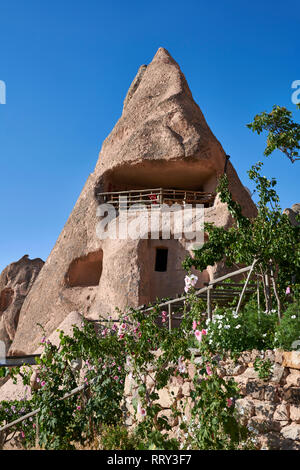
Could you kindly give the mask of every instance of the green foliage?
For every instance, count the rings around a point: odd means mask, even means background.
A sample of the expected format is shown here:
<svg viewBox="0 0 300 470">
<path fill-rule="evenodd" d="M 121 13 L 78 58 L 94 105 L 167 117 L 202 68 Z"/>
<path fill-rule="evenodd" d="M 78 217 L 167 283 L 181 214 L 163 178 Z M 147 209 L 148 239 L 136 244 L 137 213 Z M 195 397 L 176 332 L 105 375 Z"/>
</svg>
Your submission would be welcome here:
<svg viewBox="0 0 300 470">
<path fill-rule="evenodd" d="M 221 260 L 225 259 L 227 266 L 238 265 L 251 265 L 254 259 L 257 260 L 256 272 L 261 276 L 268 275 L 272 277 L 278 295 L 276 299 L 279 316 L 281 308 L 280 301 L 283 297 L 286 285 L 290 282 L 291 272 L 299 278 L 300 274 L 300 227 L 292 226 L 287 215 L 282 213 L 279 203 L 279 199 L 275 190 L 276 182 L 275 178 L 270 180 L 260 174 L 263 165 L 260 161 L 249 170 L 249 178 L 254 181 L 259 199 L 257 206 L 257 215 L 253 220 L 244 216 L 238 203 L 234 201 L 229 190 L 227 175 L 222 175 L 217 190 L 222 202 L 226 203 L 234 221 L 233 225 L 228 229 L 205 223 L 204 228 L 208 235 L 208 241 L 199 249 L 194 251 L 194 256 L 186 259 L 183 265 L 187 270 L 193 266 L 201 271 Z M 269 305 L 266 298 L 266 306 L 269 311 Z"/>
<path fill-rule="evenodd" d="M 254 362 L 254 370 L 258 372 L 258 375 L 260 379 L 266 381 L 270 378 L 271 374 L 272 366 L 273 368 L 272 362 L 268 359 L 265 360 L 261 358 L 257 357 Z"/>
<path fill-rule="evenodd" d="M 183 320 L 179 328 L 169 331 L 166 313 L 155 307 L 146 315 L 137 309 L 121 315 L 117 326 L 115 322 L 102 323 L 96 330 L 92 324 L 85 323 L 82 330 L 76 327 L 72 338 L 60 333 L 61 345 L 57 347 L 43 340 L 44 352 L 39 362 L 38 377 L 39 388 L 34 391 L 30 406 L 41 409 L 38 415 L 39 435 L 39 445 L 45 449 L 70 449 L 80 445 L 91 445 L 99 435 L 102 448 L 169 449 L 208 449 L 237 448 L 247 441 L 246 431 L 239 423 L 233 402 L 239 395 L 234 381 L 226 382 L 218 376 L 216 364 L 203 329 L 202 342 L 197 336 L 203 327 L 203 306 L 193 293 L 193 288 L 183 310 Z M 158 402 L 160 391 L 175 377 L 188 378 L 187 361 L 194 362 L 195 372 L 192 397 L 192 419 L 188 424 L 185 418 L 186 397 L 173 394 L 170 417 Z M 130 405 L 135 409 L 136 423 L 133 433 L 127 433 L 123 427 L 128 410 L 122 400 L 124 392 L 124 378 L 130 371 L 138 392 Z M 79 376 L 86 384 L 86 390 L 63 400 L 64 395 L 72 390 L 79 382 Z M 176 437 L 168 435 L 171 429 L 170 420 L 178 420 L 181 427 Z M 196 360 L 191 344 L 195 345 L 202 362 Z M 33 437 L 25 435 L 26 446 L 33 445 Z M 29 384 L 30 372 L 22 377 Z M 196 322 L 198 330 L 192 329 Z M 5 416 L 6 421 L 11 417 Z"/>
<path fill-rule="evenodd" d="M 11 429 L 4 431 L 4 435 L 3 444 L 8 442 L 16 437 L 18 439 L 20 444 L 26 448 L 29 448 L 33 446 L 35 441 L 35 437 L 36 417 L 34 416 L 14 426 L 13 430 Z M 0 402 L 0 427 L 21 417 L 34 410 L 33 401 L 24 399 L 22 400 L 4 401 Z"/>
<path fill-rule="evenodd" d="M 82 329 L 74 327 L 72 338 L 60 333 L 60 346 L 58 347 L 43 339 L 44 351 L 42 356 L 38 361 L 37 390 L 33 390 L 31 404 L 34 409 L 41 408 L 38 414 L 39 444 L 44 449 L 75 449 L 75 442 L 83 443 L 92 440 L 100 423 L 107 424 L 116 424 L 123 415 L 119 405 L 123 394 L 125 372 L 124 368 L 125 360 L 124 352 L 114 334 L 107 338 L 107 328 L 101 327 L 98 334 L 92 324 L 84 322 Z M 63 397 L 77 387 L 81 375 L 87 389 L 64 400 Z M 28 373 L 22 372 L 24 386 L 28 385 L 33 371 L 30 368 Z M 13 377 L 18 372 L 14 370 Z"/>
<path fill-rule="evenodd" d="M 284 313 L 280 323 L 276 331 L 275 337 L 275 341 L 274 346 L 283 349 L 287 351 L 294 349 L 300 350 L 300 309 L 299 302 L 294 302 L 296 303 L 291 304 Z"/>
<path fill-rule="evenodd" d="M 208 322 L 207 333 L 208 340 L 212 352 L 225 352 L 230 351 L 234 353 L 255 349 L 261 350 L 272 349 L 274 342 L 274 337 L 276 325 L 278 320 L 276 310 L 268 314 L 258 311 L 254 302 L 249 302 L 241 312 L 237 315 L 234 309 L 227 308 L 223 309 L 218 308 L 214 313 L 212 322 Z"/>
<path fill-rule="evenodd" d="M 191 397 L 193 401 L 192 416 L 189 422 L 185 421 L 181 425 L 183 430 L 187 433 L 187 439 L 185 443 L 185 448 L 198 449 L 218 450 L 223 449 L 236 449 L 243 443 L 248 445 L 249 434 L 246 427 L 240 424 L 234 406 L 235 401 L 239 396 L 239 391 L 237 385 L 233 379 L 226 381 L 218 375 L 217 370 L 219 359 L 214 357 L 207 353 L 206 340 L 206 336 L 201 343 L 201 365 L 197 367 L 197 371 L 194 377 L 193 383 L 194 389 L 191 393 Z"/>
<path fill-rule="evenodd" d="M 109 450 L 136 450 L 139 444 L 137 438 L 134 434 L 130 434 L 125 425 L 104 425 L 101 429 L 99 439 L 100 437 L 100 449 Z"/>
<path fill-rule="evenodd" d="M 264 153 L 268 157 L 274 150 L 278 149 L 286 155 L 292 163 L 300 159 L 299 153 L 300 145 L 300 124 L 296 123 L 292 118 L 292 112 L 288 111 L 285 107 L 274 105 L 271 113 L 263 112 L 255 116 L 253 122 L 247 125 L 247 127 L 258 134 L 264 131 L 268 131 L 267 144 Z"/>
</svg>

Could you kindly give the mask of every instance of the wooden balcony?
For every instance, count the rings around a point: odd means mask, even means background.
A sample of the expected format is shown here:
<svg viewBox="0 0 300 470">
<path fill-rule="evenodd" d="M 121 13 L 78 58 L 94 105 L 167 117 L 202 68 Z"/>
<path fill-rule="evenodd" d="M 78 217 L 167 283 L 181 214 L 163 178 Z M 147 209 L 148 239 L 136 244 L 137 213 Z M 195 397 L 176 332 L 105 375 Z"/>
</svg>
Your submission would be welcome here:
<svg viewBox="0 0 300 470">
<path fill-rule="evenodd" d="M 100 203 L 110 203 L 117 209 L 121 210 L 127 209 L 135 204 L 142 204 L 147 207 L 155 207 L 159 208 L 162 204 L 170 205 L 177 204 L 184 205 L 188 204 L 194 206 L 197 204 L 202 204 L 206 207 L 210 207 L 213 205 L 215 198 L 215 194 L 210 192 L 205 192 L 185 190 L 171 189 L 156 188 L 154 189 L 134 190 L 113 192 L 105 192 L 96 194 Z"/>
</svg>

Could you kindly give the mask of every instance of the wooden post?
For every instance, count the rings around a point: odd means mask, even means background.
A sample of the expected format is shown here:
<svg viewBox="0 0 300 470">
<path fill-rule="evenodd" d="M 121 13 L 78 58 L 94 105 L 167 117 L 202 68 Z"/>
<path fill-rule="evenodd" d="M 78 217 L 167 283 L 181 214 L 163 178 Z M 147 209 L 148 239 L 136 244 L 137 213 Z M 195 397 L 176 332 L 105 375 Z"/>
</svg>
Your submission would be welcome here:
<svg viewBox="0 0 300 470">
<path fill-rule="evenodd" d="M 281 304 L 279 296 L 277 290 L 275 277 L 274 272 L 272 266 L 270 268 L 272 284 L 273 286 L 273 290 L 276 298 L 278 311 L 278 316 L 279 322 L 281 319 Z"/>
<path fill-rule="evenodd" d="M 267 274 L 265 274 L 265 278 L 266 294 L 266 303 L 267 303 L 266 307 L 266 311 L 269 313 L 271 309 L 271 301 L 270 286 L 270 282 L 269 275 Z"/>
<path fill-rule="evenodd" d="M 207 316 L 210 321 L 212 318 L 211 300 L 211 290 L 208 286 L 207 293 Z"/>
<path fill-rule="evenodd" d="M 168 306 L 168 310 L 169 322 L 169 330 L 171 333 L 172 325 L 172 314 L 171 309 L 171 305 L 169 302 Z"/>
<path fill-rule="evenodd" d="M 259 281 L 257 278 L 257 301 L 258 309 L 258 313 L 260 313 L 260 292 L 259 285 Z"/>
<path fill-rule="evenodd" d="M 35 445 L 36 449 L 39 445 L 39 427 L 38 414 L 36 414 L 36 418 L 35 422 L 36 426 L 36 432 Z"/>
<path fill-rule="evenodd" d="M 257 263 L 257 260 L 255 259 L 248 274 L 247 278 L 241 293 L 240 296 L 238 304 L 236 311 L 236 314 L 238 314 L 241 304 L 244 293 L 248 284 L 254 268 L 256 263 Z"/>
</svg>

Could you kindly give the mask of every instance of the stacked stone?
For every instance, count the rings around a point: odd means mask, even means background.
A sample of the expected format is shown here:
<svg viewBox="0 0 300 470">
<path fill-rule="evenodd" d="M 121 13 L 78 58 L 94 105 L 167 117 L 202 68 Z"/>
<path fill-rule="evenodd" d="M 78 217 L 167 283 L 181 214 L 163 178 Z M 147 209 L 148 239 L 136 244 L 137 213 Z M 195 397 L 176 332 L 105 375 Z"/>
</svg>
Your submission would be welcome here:
<svg viewBox="0 0 300 470">
<path fill-rule="evenodd" d="M 233 378 L 239 386 L 241 397 L 234 403 L 243 423 L 253 432 L 261 449 L 291 449 L 300 450 L 300 352 L 284 352 L 280 350 L 270 350 L 262 352 L 254 350 L 244 352 L 235 360 L 231 359 L 229 354 L 225 359 L 219 362 L 219 374 L 226 380 Z M 159 398 L 158 402 L 163 408 L 160 414 L 168 417 L 170 424 L 173 428 L 173 436 L 178 435 L 180 421 L 172 418 L 172 410 L 181 408 L 184 412 L 185 419 L 189 420 L 191 416 L 191 409 L 192 401 L 190 397 L 195 369 L 194 364 L 187 364 L 189 379 L 184 379 L 178 376 L 172 378 L 168 386 L 158 392 Z M 124 403 L 127 412 L 126 423 L 131 427 L 144 417 L 135 413 L 133 406 L 133 400 L 138 398 L 138 386 L 129 372 L 125 382 Z M 269 378 L 264 380 L 259 378 L 259 374 L 253 366 L 256 358 L 270 361 L 271 365 Z M 150 368 L 148 374 L 144 379 L 148 389 L 155 382 L 155 371 Z M 202 357 L 195 357 L 195 363 L 200 362 Z"/>
<path fill-rule="evenodd" d="M 300 352 L 285 352 L 278 350 L 261 352 L 254 350 L 242 354 L 235 363 L 229 359 L 221 364 L 220 371 L 225 378 L 233 377 L 238 384 L 242 397 L 235 402 L 244 424 L 257 435 L 257 439 L 263 449 L 300 449 Z M 259 374 L 254 368 L 255 358 L 259 358 L 271 361 L 270 377 L 266 380 L 259 379 Z"/>
</svg>

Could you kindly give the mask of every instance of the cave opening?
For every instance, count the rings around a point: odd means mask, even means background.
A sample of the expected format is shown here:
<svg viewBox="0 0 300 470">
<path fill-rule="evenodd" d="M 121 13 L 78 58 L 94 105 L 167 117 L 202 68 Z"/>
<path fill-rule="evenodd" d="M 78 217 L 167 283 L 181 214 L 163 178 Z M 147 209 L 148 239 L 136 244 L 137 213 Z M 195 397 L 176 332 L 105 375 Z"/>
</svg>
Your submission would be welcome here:
<svg viewBox="0 0 300 470">
<path fill-rule="evenodd" d="M 65 277 L 66 287 L 79 287 L 98 286 L 101 278 L 102 271 L 103 251 L 99 249 L 98 251 L 89 253 L 85 256 L 80 257 L 73 260 L 70 265 Z"/>
</svg>

